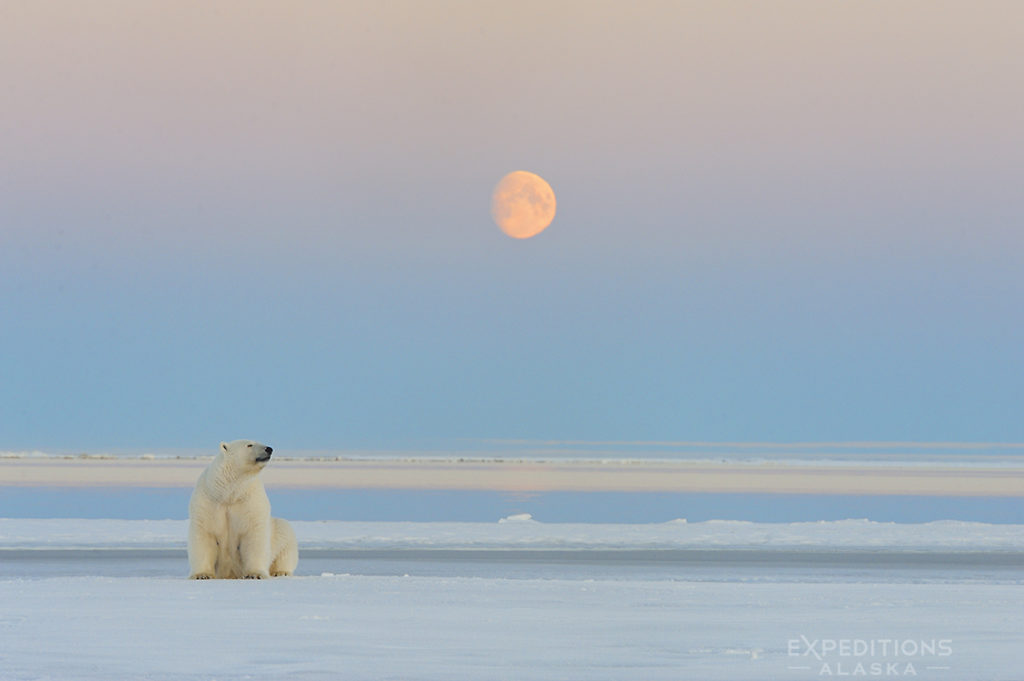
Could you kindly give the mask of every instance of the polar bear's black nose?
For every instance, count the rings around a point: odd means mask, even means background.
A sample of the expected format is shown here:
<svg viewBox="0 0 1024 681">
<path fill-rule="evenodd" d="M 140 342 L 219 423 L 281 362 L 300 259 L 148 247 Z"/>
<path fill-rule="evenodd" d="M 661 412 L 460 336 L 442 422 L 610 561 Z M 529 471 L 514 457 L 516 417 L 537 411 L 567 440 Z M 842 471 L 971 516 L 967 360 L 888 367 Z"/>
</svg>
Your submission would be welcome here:
<svg viewBox="0 0 1024 681">
<path fill-rule="evenodd" d="M 272 447 L 268 446 L 265 449 L 266 453 L 268 456 L 271 455 L 273 450 Z"/>
</svg>

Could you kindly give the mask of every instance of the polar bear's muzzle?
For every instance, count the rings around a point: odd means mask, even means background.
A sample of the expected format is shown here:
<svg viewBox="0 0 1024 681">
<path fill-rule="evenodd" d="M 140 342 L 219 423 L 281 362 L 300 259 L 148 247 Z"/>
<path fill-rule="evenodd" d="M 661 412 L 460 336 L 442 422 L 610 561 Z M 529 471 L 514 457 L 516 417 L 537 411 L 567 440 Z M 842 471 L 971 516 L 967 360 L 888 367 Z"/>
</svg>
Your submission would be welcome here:
<svg viewBox="0 0 1024 681">
<path fill-rule="evenodd" d="M 264 463 L 270 460 L 272 453 L 272 447 L 267 446 L 262 454 L 256 457 L 255 460 L 258 463 Z"/>
</svg>

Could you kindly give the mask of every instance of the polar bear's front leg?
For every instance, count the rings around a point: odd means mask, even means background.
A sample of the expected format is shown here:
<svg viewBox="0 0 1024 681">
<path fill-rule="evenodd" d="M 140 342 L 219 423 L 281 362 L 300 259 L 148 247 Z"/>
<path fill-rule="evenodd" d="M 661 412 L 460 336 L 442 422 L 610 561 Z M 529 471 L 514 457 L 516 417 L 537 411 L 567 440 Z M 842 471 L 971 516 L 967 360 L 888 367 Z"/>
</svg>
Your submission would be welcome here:
<svg viewBox="0 0 1024 681">
<path fill-rule="evenodd" d="M 215 568 L 218 549 L 218 543 L 216 537 L 211 533 L 200 528 L 196 522 L 192 521 L 189 528 L 188 547 L 188 556 L 190 567 L 190 579 L 211 579 L 215 577 Z"/>
<path fill-rule="evenodd" d="M 243 579 L 260 579 L 269 578 L 269 568 L 271 557 L 271 544 L 269 523 L 263 522 L 257 524 L 240 538 L 239 547 Z"/>
</svg>

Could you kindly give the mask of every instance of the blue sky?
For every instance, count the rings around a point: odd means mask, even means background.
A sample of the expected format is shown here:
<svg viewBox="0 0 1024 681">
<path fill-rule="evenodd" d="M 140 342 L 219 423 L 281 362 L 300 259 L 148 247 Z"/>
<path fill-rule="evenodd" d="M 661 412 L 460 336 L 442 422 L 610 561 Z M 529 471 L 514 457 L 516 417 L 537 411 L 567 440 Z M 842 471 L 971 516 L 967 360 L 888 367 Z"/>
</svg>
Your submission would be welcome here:
<svg viewBox="0 0 1024 681">
<path fill-rule="evenodd" d="M 1024 441 L 1021 191 L 1024 150 L 1020 7 L 1012 3 L 821 6 L 817 3 L 727 4 L 477 3 L 340 4 L 224 3 L 217 10 L 166 3 L 36 3 L 7 10 L 0 32 L 0 80 L 8 84 L 0 131 L 0 450 L 215 446 L 218 441 L 246 436 L 286 448 L 413 447 L 458 438 L 758 441 Z M 521 243 L 505 237 L 490 220 L 490 190 L 505 173 L 519 168 L 540 174 L 558 196 L 558 214 L 548 231 Z"/>
</svg>

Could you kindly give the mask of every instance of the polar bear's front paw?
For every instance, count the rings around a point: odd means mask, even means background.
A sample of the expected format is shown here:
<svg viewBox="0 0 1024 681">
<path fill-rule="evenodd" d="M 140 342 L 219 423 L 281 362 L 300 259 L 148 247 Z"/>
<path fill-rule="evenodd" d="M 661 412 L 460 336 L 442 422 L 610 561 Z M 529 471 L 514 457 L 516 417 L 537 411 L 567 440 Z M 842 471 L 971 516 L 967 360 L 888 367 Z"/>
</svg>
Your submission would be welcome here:
<svg viewBox="0 0 1024 681">
<path fill-rule="evenodd" d="M 250 573 L 243 576 L 244 579 L 263 579 L 269 576 L 263 573 Z"/>
<path fill-rule="evenodd" d="M 286 571 L 271 571 L 271 576 L 273 577 L 292 576 L 292 572 Z"/>
<path fill-rule="evenodd" d="M 190 576 L 190 579 L 198 580 L 202 580 L 213 579 L 214 575 L 210 573 L 197 573 Z"/>
</svg>

